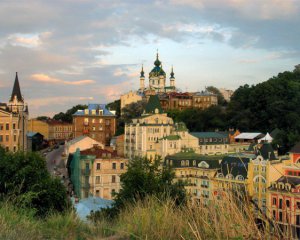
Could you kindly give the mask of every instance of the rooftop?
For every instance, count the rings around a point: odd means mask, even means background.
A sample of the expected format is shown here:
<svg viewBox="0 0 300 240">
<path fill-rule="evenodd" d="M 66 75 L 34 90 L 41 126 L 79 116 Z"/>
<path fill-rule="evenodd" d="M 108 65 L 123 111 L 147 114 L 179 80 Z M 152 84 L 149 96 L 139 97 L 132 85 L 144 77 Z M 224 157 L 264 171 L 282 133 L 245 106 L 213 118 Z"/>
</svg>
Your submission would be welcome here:
<svg viewBox="0 0 300 240">
<path fill-rule="evenodd" d="M 254 133 L 244 132 L 246 133 L 242 133 L 236 136 L 235 139 L 247 139 L 249 140 L 256 139 L 260 138 L 264 136 L 264 134 L 258 132 Z"/>
<path fill-rule="evenodd" d="M 102 116 L 116 116 L 114 112 L 115 111 L 110 111 L 107 109 L 105 104 L 88 104 L 88 109 L 87 107 L 88 113 L 89 114 L 85 114 L 85 109 L 79 110 L 75 113 L 72 115 L 77 116 L 91 115 Z M 96 110 L 95 112 L 92 110 Z"/>
<path fill-rule="evenodd" d="M 88 149 L 81 151 L 80 152 L 81 155 L 91 155 L 96 157 L 97 158 L 113 158 L 118 157 L 118 156 L 116 151 L 110 151 L 105 149 L 97 148 L 91 148 L 89 149 Z"/>
</svg>

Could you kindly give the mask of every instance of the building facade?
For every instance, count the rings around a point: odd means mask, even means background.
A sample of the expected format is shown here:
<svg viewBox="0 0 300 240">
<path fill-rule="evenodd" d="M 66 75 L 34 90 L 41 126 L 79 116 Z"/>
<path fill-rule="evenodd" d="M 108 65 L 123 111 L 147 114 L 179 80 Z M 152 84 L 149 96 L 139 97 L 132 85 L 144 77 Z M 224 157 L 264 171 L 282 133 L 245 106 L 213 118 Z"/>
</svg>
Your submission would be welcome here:
<svg viewBox="0 0 300 240">
<path fill-rule="evenodd" d="M 44 121 L 35 119 L 30 119 L 28 122 L 28 130 L 34 132 L 38 132 L 42 134 L 44 136 L 45 140 L 52 141 L 64 141 L 73 138 L 73 124 L 71 123 L 59 121 L 51 119 L 45 120 Z"/>
<path fill-rule="evenodd" d="M 176 181 L 181 181 L 185 183 L 186 189 L 191 198 L 192 202 L 195 202 L 199 204 L 207 205 L 214 198 L 213 192 L 214 188 L 213 183 L 217 172 L 220 168 L 220 165 L 222 158 L 218 156 L 206 156 L 198 154 L 190 150 L 186 150 L 175 154 L 166 156 L 164 164 L 171 167 L 175 172 L 175 177 Z"/>
<path fill-rule="evenodd" d="M 167 155 L 173 154 L 179 152 L 184 148 L 191 148 L 195 150 L 198 148 L 198 139 L 190 134 L 183 123 L 174 123 L 174 121 L 163 112 L 157 95 L 151 95 L 144 111 L 141 117 L 132 120 L 132 122 L 125 125 L 124 150 L 125 157 L 132 158 L 136 156 L 151 158 L 153 160 L 157 154 L 163 158 Z"/>
<path fill-rule="evenodd" d="M 0 145 L 4 147 L 7 151 L 11 151 L 15 152 L 19 150 L 27 151 L 27 133 L 28 111 L 28 107 L 24 100 L 24 99 L 21 93 L 17 72 L 14 83 L 14 84 L 11 96 L 7 104 L 3 103 L 0 104 Z"/>
<path fill-rule="evenodd" d="M 69 163 L 68 163 L 71 182 L 72 182 L 76 196 L 80 198 L 87 198 L 91 196 L 95 196 L 106 199 L 110 200 L 114 198 L 114 193 L 119 192 L 121 187 L 120 180 L 120 175 L 126 171 L 128 160 L 124 158 L 120 158 L 114 150 L 114 152 L 103 149 L 97 148 L 93 148 L 82 151 L 77 150 L 73 155 Z"/>
<path fill-rule="evenodd" d="M 197 151 L 197 153 L 205 155 L 217 155 L 226 154 L 228 153 L 229 145 L 229 139 L 227 135 L 221 133 L 215 132 L 191 132 L 192 135 L 198 139 L 199 143 L 199 147 Z"/>
<path fill-rule="evenodd" d="M 116 116 L 115 111 L 109 111 L 104 104 L 89 104 L 87 109 L 79 110 L 73 115 L 73 123 L 74 137 L 78 137 L 83 135 L 88 136 L 97 141 L 109 147 L 111 137 L 112 138 L 115 134 L 116 130 Z"/>
</svg>

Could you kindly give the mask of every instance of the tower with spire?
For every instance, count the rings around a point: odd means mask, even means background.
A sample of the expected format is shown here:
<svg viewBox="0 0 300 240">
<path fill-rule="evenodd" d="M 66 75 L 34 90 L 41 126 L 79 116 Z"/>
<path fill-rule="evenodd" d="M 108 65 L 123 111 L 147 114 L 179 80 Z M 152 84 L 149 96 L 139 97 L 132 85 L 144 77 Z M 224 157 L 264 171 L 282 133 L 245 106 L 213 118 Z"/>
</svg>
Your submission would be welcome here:
<svg viewBox="0 0 300 240">
<path fill-rule="evenodd" d="M 170 87 L 173 87 L 175 91 L 175 78 L 173 69 L 173 65 L 171 70 L 170 77 Z"/>
<path fill-rule="evenodd" d="M 24 99 L 21 93 L 20 85 L 18 77 L 18 73 L 16 73 L 15 79 L 13 87 L 12 93 L 9 99 L 8 104 L 6 104 L 6 108 L 1 109 L 0 119 L 7 119 L 5 125 L 6 125 L 5 130 L 8 131 L 10 136 L 6 138 L 7 142 L 5 144 L 5 149 L 13 151 L 21 150 L 26 151 L 27 149 L 27 133 L 28 111 L 28 107 L 24 100 Z M 11 116 L 8 119 L 7 116 L 7 115 Z"/>
<path fill-rule="evenodd" d="M 140 74 L 140 91 L 144 91 L 145 87 L 145 78 L 143 66 L 142 64 L 142 68 Z"/>
<path fill-rule="evenodd" d="M 170 86 L 166 86 L 166 74 L 164 70 L 163 71 L 162 63 L 159 59 L 159 55 L 157 51 L 156 58 L 156 59 L 154 62 L 154 67 L 149 74 L 149 89 L 154 90 L 155 90 L 156 93 L 163 93 L 173 91 L 175 90 L 175 81 L 173 69 L 171 75 L 172 77 L 173 75 L 172 81 L 169 83 L 171 84 Z"/>
</svg>

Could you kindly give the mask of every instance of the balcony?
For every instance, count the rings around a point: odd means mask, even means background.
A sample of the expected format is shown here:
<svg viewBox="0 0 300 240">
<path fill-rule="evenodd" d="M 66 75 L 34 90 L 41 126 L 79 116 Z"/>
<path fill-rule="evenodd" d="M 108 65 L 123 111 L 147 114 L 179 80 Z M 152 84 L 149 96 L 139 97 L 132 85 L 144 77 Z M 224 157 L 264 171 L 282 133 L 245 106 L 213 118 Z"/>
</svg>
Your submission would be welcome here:
<svg viewBox="0 0 300 240">
<path fill-rule="evenodd" d="M 90 169 L 81 169 L 81 174 L 87 176 L 91 175 L 90 174 Z"/>
</svg>

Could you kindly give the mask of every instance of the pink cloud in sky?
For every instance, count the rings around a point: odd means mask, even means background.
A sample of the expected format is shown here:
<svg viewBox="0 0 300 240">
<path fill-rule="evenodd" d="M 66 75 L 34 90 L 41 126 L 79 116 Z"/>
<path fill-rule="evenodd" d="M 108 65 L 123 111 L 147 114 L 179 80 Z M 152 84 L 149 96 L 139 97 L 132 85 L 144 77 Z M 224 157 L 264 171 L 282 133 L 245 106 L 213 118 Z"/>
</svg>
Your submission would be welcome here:
<svg viewBox="0 0 300 240">
<path fill-rule="evenodd" d="M 96 82 L 93 80 L 87 79 L 75 81 L 67 81 L 56 78 L 51 77 L 45 74 L 32 74 L 31 77 L 32 80 L 35 81 L 47 83 L 59 84 L 68 85 L 79 85 L 92 84 Z"/>
</svg>

